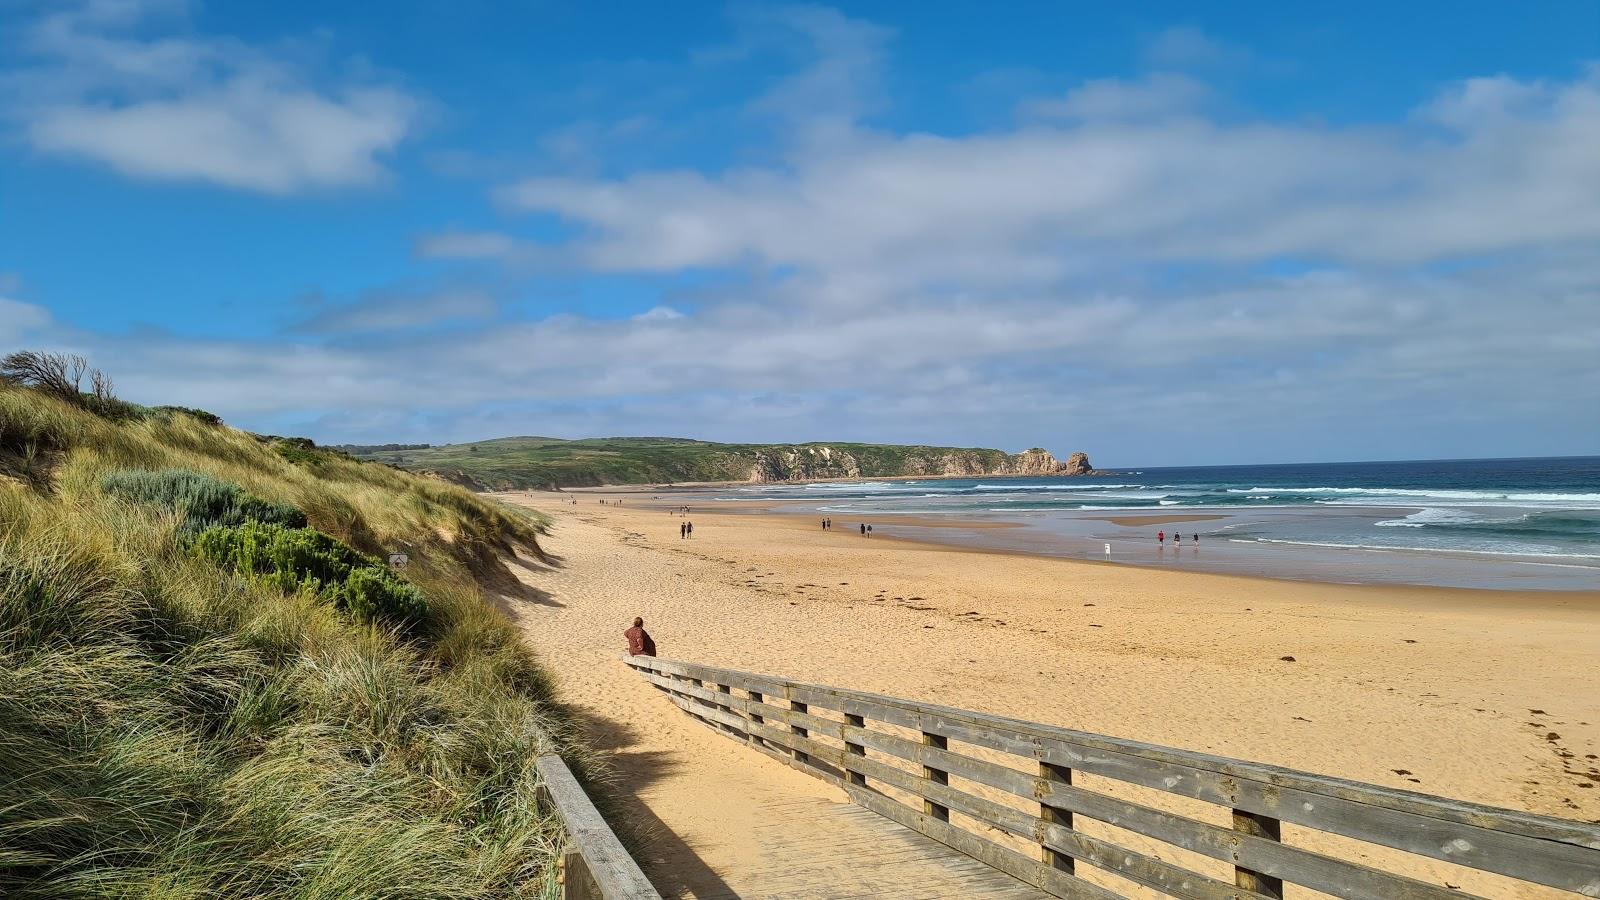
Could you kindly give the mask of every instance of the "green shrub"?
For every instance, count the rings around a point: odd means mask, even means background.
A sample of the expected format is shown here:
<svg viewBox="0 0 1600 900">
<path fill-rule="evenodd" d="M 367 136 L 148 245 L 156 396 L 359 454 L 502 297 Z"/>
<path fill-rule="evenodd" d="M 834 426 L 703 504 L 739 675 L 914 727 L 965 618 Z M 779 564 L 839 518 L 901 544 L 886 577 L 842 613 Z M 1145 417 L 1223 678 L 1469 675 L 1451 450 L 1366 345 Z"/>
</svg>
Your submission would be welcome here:
<svg viewBox="0 0 1600 900">
<path fill-rule="evenodd" d="M 240 525 L 209 528 L 195 538 L 193 554 L 223 568 L 255 577 L 289 594 L 308 590 L 361 621 L 384 621 L 407 625 L 424 623 L 428 613 L 428 602 L 416 588 L 392 575 L 381 562 L 311 528 L 287 528 L 273 523 L 247 522 Z"/>
<path fill-rule="evenodd" d="M 351 571 L 339 593 L 341 607 L 363 620 L 383 618 L 395 621 L 421 622 L 426 616 L 428 611 L 427 601 L 415 587 L 398 579 L 385 569 L 372 566 L 365 566 Z"/>
<path fill-rule="evenodd" d="M 237 486 L 208 475 L 184 470 L 153 471 L 120 471 L 108 473 L 101 480 L 102 490 L 116 497 L 138 503 L 166 507 L 183 515 L 185 535 L 192 536 L 210 527 L 239 525 L 251 521 L 279 524 L 297 529 L 306 525 L 305 515 L 295 507 L 270 502 L 246 493 Z"/>
</svg>

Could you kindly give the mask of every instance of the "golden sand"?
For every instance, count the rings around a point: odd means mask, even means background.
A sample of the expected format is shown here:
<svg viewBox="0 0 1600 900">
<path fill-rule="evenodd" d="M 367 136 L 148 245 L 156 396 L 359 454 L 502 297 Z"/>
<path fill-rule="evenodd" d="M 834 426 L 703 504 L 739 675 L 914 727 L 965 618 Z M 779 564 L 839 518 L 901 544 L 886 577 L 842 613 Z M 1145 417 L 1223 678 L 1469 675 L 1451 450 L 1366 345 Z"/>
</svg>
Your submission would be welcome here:
<svg viewBox="0 0 1600 900">
<path fill-rule="evenodd" d="M 694 537 L 682 540 L 677 516 L 648 506 L 650 493 L 612 493 L 604 507 L 590 494 L 571 507 L 561 495 L 501 494 L 554 515 L 548 545 L 562 562 L 526 576 L 540 598 L 510 604 L 532 643 L 560 677 L 565 699 L 593 713 L 598 743 L 616 752 L 637 813 L 710 859 L 740 853 L 738 813 L 695 773 L 705 756 L 736 753 L 734 744 L 692 723 L 617 661 L 632 616 L 643 616 L 663 655 L 987 711 L 1074 728 L 1574 819 L 1600 821 L 1600 817 L 1600 593 L 1518 592 L 1299 583 L 967 550 L 820 529 L 811 518 L 773 514 L 693 514 Z M 825 785 L 748 752 L 748 784 L 723 785 L 727 791 L 770 790 L 816 795 Z"/>
</svg>

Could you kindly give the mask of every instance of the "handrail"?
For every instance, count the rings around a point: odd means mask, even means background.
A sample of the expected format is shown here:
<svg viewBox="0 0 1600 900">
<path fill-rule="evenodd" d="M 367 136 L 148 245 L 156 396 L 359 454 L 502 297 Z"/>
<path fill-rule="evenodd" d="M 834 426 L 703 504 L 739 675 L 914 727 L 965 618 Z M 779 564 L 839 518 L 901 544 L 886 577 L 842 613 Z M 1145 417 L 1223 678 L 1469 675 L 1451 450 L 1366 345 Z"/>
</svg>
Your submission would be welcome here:
<svg viewBox="0 0 1600 900">
<path fill-rule="evenodd" d="M 623 659 L 687 713 L 753 747 L 840 786 L 857 802 L 1058 896 L 1114 896 L 1074 874 L 1080 862 L 1172 896 L 1200 898 L 1281 897 L 1285 881 L 1344 898 L 1461 898 L 1461 891 L 1379 869 L 1328 851 L 1305 849 L 1281 838 L 1284 823 L 1589 897 L 1600 897 L 1600 826 L 1484 805 L 916 701 L 668 659 L 628 656 Z M 1091 790 L 1073 783 L 1074 772 L 1103 777 L 1231 810 L 1231 828 Z M 1076 815 L 1232 864 L 1233 884 L 1174 863 L 1174 854 L 1146 854 L 1072 826 Z M 1040 848 L 1036 860 L 977 832 L 949 823 L 952 810 Z M 950 784 L 950 776 L 1038 804 L 1037 816 Z M 952 742 L 1027 760 L 1037 770 L 1026 772 L 949 747 Z M 922 798 L 920 811 L 874 788 L 873 782 Z M 870 725 L 876 722 L 913 731 L 921 740 Z M 918 774 L 883 757 L 921 766 Z M 843 716 L 843 721 L 814 714 L 823 709 Z"/>
<path fill-rule="evenodd" d="M 537 789 L 537 801 L 541 810 L 554 813 L 561 821 L 567 840 L 567 846 L 559 862 L 560 897 L 564 900 L 662 900 L 659 895 L 602 817 L 560 756 L 548 754 L 537 757 L 536 768 L 541 780 Z"/>
</svg>

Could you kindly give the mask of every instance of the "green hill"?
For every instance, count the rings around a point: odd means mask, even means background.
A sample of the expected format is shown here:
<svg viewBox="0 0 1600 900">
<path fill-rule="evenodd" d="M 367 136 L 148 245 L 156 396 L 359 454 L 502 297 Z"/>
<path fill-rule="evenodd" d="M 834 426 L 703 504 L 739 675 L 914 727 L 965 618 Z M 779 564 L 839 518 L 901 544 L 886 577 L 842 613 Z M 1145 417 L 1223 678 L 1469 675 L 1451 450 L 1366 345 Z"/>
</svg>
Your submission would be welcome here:
<svg viewBox="0 0 1600 900">
<path fill-rule="evenodd" d="M 1041 449 L 1013 455 L 995 449 L 849 443 L 773 444 L 725 444 L 678 438 L 628 437 L 568 440 L 540 437 L 511 437 L 471 443 L 399 450 L 358 447 L 342 448 L 363 457 L 440 475 L 474 487 L 492 489 L 539 489 L 616 484 L 654 484 L 717 481 L 786 481 L 828 478 L 1008 474 L 1080 474 L 1088 468 L 1088 461 L 1061 463 Z"/>
<path fill-rule="evenodd" d="M 197 411 L 142 408 L 0 363 L 0 810 L 0 894 L 9 897 L 534 897 L 551 884 L 556 834 L 534 806 L 534 758 L 552 748 L 573 755 L 544 671 L 479 588 L 487 582 L 513 583 L 501 560 L 512 550 L 538 557 L 540 523 L 447 484 L 293 441 L 238 432 Z M 411 565 L 396 573 L 384 558 L 393 551 L 408 553 Z"/>
</svg>

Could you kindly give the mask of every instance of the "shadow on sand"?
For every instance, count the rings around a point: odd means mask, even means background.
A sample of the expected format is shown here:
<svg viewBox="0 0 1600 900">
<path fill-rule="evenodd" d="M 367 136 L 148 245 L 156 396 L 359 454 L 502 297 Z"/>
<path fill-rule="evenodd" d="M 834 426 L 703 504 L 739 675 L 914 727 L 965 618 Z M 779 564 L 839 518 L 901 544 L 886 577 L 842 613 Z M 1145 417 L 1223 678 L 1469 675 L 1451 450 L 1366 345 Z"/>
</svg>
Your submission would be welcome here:
<svg viewBox="0 0 1600 900">
<path fill-rule="evenodd" d="M 670 754 L 662 752 L 630 752 L 627 748 L 637 743 L 637 728 L 631 724 L 603 716 L 586 709 L 562 706 L 592 748 L 606 756 L 616 776 L 603 804 L 611 822 L 663 897 L 694 897 L 706 900 L 737 900 L 741 896 L 704 863 L 694 848 L 664 824 L 638 796 L 652 783 L 675 772 L 677 765 Z"/>
</svg>

